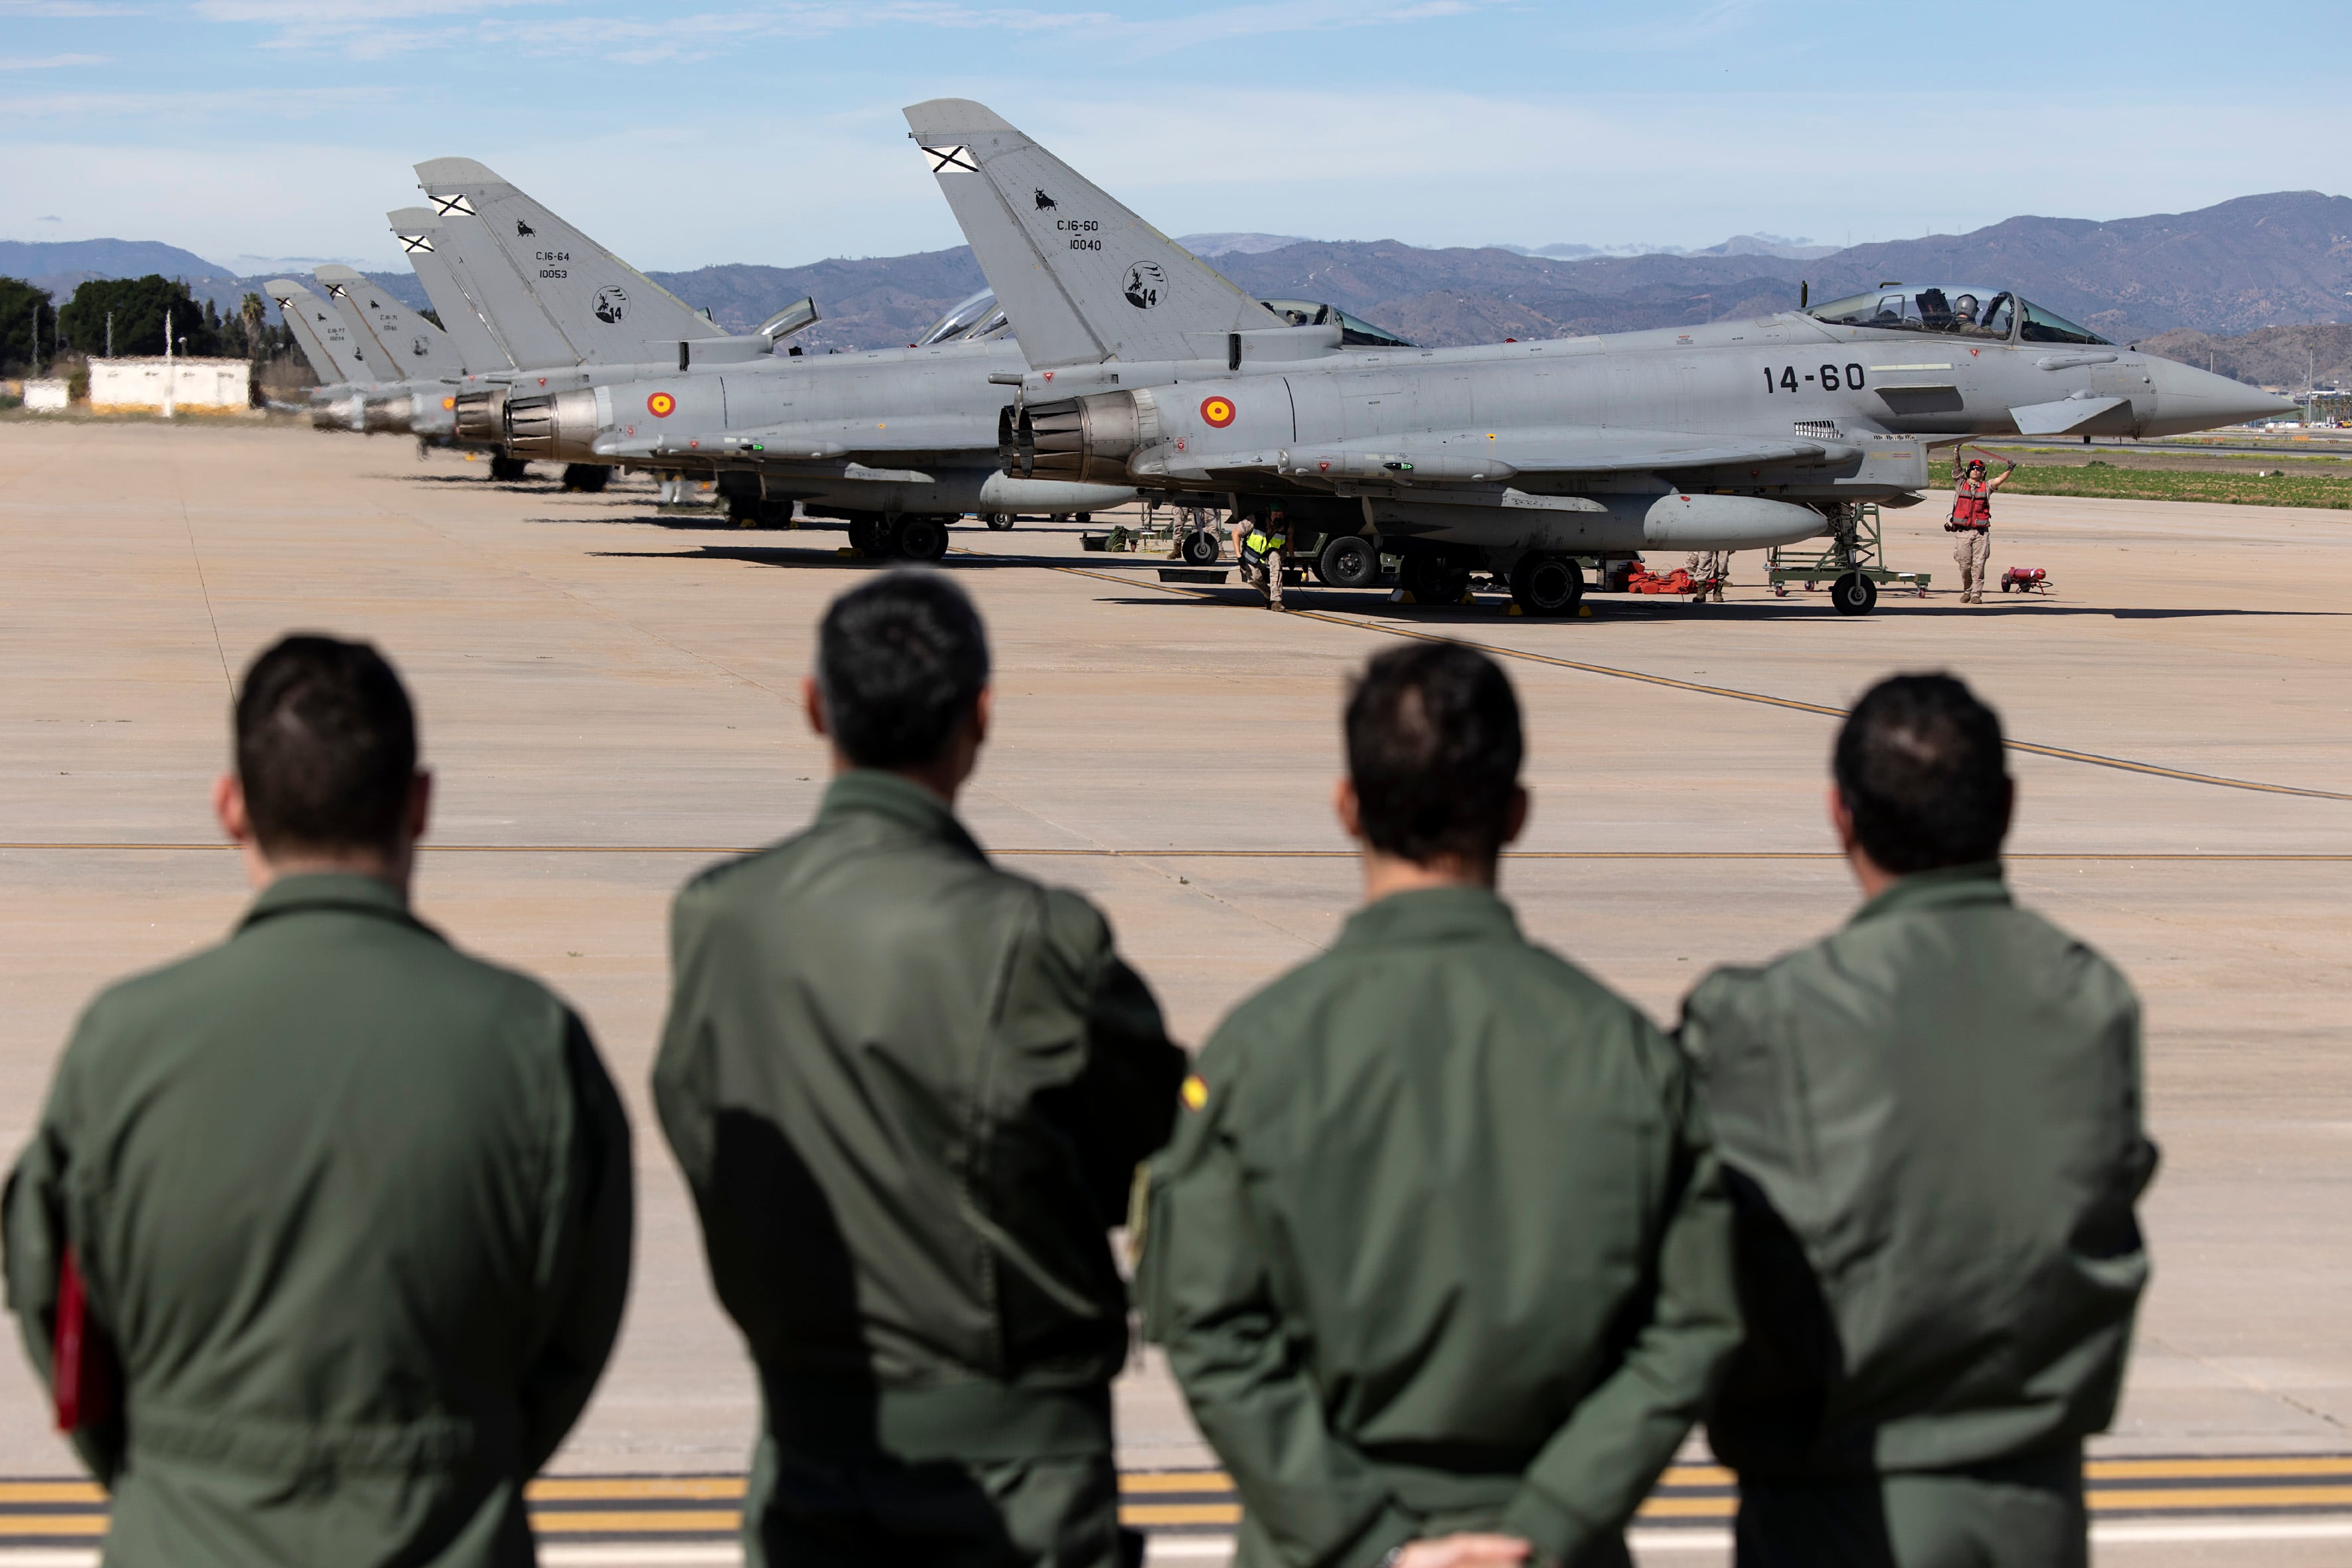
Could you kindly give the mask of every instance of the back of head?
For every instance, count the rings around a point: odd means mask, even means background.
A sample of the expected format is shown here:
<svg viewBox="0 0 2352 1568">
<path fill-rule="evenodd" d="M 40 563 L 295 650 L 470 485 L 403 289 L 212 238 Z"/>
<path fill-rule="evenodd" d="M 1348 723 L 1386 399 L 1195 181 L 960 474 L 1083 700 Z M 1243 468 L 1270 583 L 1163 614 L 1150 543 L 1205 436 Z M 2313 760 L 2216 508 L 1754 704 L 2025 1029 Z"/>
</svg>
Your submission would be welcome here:
<svg viewBox="0 0 2352 1568">
<path fill-rule="evenodd" d="M 395 671 L 372 645 L 299 633 L 263 651 L 247 669 L 235 709 L 236 763 L 254 834 L 266 856 L 390 849 L 400 837 L 418 757 L 414 710 Z"/>
<path fill-rule="evenodd" d="M 1416 643 L 1371 658 L 1349 696 L 1345 720 L 1348 757 L 1365 839 L 1375 849 L 1421 865 L 1451 857 L 1475 863 L 1492 861 L 1509 835 L 1524 742 L 1517 698 L 1501 668 L 1486 655 L 1452 643 Z"/>
<path fill-rule="evenodd" d="M 1871 688 L 1847 718 L 1836 742 L 1832 773 L 1861 847 L 1880 868 L 1898 875 L 1997 859 L 2007 829 L 2012 796 L 1999 717 L 1958 679 L 1941 673 L 1894 676 Z"/>
<path fill-rule="evenodd" d="M 899 569 L 844 595 L 830 606 L 820 627 L 817 676 L 832 739 L 852 763 L 861 767 L 886 769 L 921 767 L 940 758 L 971 712 L 989 677 L 989 653 L 983 624 L 967 595 L 945 577 L 931 572 Z"/>
</svg>

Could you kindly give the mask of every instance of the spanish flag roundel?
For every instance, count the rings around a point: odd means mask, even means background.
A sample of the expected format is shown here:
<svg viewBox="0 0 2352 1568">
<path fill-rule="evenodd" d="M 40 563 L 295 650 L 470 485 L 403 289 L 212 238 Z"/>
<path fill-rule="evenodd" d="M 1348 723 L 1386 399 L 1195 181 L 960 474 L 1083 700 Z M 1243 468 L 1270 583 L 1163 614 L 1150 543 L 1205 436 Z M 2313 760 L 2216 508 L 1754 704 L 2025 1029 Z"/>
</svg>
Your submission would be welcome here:
<svg viewBox="0 0 2352 1568">
<path fill-rule="evenodd" d="M 1221 428 L 1230 426 L 1236 415 L 1235 405 L 1225 396 L 1213 395 L 1204 400 L 1200 406 L 1201 416 L 1211 426 Z"/>
<path fill-rule="evenodd" d="M 674 411 L 676 405 L 674 397 L 667 392 L 658 392 L 650 395 L 646 405 L 648 412 L 656 417 L 666 417 Z"/>
</svg>

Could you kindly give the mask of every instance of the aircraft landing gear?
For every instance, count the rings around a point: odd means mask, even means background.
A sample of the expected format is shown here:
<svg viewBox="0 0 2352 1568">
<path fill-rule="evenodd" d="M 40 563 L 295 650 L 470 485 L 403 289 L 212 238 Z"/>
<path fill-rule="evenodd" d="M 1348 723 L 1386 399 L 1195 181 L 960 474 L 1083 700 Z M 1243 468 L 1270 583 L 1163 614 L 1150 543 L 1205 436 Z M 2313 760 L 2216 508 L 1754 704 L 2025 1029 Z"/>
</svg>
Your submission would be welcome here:
<svg viewBox="0 0 2352 1568">
<path fill-rule="evenodd" d="M 601 493 L 606 489 L 613 470 L 610 466 L 574 463 L 566 465 L 562 479 L 562 488 L 564 491 L 589 494 Z"/>
<path fill-rule="evenodd" d="M 1878 598 L 1877 584 L 1859 571 L 1846 573 L 1833 583 L 1830 591 L 1832 603 L 1841 615 L 1864 616 L 1873 612 Z"/>
<path fill-rule="evenodd" d="M 1212 565 L 1220 556 L 1220 543 L 1213 529 L 1202 528 L 1185 534 L 1180 542 L 1179 550 L 1181 559 L 1191 565 L 1199 566 Z"/>
<path fill-rule="evenodd" d="M 1468 591 L 1471 574 L 1468 569 L 1444 556 L 1413 554 L 1406 556 L 1401 564 L 1401 586 L 1415 604 L 1426 605 L 1457 605 Z"/>
<path fill-rule="evenodd" d="M 1379 552 L 1373 542 L 1360 535 L 1339 535 L 1328 541 L 1316 563 L 1317 574 L 1328 585 L 1339 588 L 1358 589 L 1374 586 L 1380 581 L 1381 570 Z"/>
<path fill-rule="evenodd" d="M 944 521 L 936 517 L 919 515 L 900 519 L 897 531 L 898 552 L 908 560 L 928 563 L 942 559 L 949 548 L 949 531 Z"/>
<path fill-rule="evenodd" d="M 996 512 L 984 514 L 983 520 L 990 530 L 1001 531 L 1011 531 L 1015 524 L 1015 514 L 1009 512 Z"/>
<path fill-rule="evenodd" d="M 491 457 L 489 467 L 489 477 L 492 481 L 511 482 L 529 478 L 529 465 L 525 460 L 503 455 Z"/>
<path fill-rule="evenodd" d="M 1553 617 L 1575 616 L 1586 588 L 1580 565 L 1570 556 L 1530 552 L 1516 562 L 1509 574 L 1510 589 L 1517 605 L 1528 616 Z"/>
<path fill-rule="evenodd" d="M 851 519 L 847 529 L 850 544 L 860 555 L 872 558 L 896 554 L 898 542 L 891 520 L 877 514 L 864 514 Z"/>
</svg>

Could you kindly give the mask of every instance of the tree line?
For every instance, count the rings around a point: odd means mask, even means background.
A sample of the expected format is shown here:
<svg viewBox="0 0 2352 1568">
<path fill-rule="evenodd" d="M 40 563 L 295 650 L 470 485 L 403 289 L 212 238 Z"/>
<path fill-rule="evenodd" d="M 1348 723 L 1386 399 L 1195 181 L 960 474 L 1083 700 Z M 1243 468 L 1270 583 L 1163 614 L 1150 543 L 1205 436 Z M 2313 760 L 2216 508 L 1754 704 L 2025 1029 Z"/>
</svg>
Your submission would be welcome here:
<svg viewBox="0 0 2352 1568">
<path fill-rule="evenodd" d="M 33 373 L 64 354 L 128 357 L 163 354 L 167 316 L 175 355 L 243 358 L 258 364 L 296 352 L 290 329 L 267 321 L 268 302 L 257 293 L 246 292 L 237 310 L 225 317 L 211 300 L 196 301 L 184 283 L 152 274 L 135 279 L 84 280 L 63 306 L 55 305 L 51 294 L 18 279 L 0 277 L 0 366 Z"/>
</svg>

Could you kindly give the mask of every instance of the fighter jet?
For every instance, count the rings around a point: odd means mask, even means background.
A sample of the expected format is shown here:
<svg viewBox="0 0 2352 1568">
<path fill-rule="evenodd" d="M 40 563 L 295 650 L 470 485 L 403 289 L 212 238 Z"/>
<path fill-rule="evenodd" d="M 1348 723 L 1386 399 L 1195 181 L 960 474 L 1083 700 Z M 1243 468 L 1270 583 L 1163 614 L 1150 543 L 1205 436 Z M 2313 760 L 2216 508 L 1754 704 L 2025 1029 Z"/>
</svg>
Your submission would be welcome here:
<svg viewBox="0 0 2352 1568">
<path fill-rule="evenodd" d="M 327 264 L 314 268 L 314 276 L 324 288 L 371 363 L 381 368 L 387 380 L 362 398 L 362 426 L 368 432 L 385 431 L 413 434 L 423 442 L 446 444 L 453 431 L 456 390 L 466 368 L 446 332 L 413 311 L 352 268 Z"/>
<path fill-rule="evenodd" d="M 560 217 L 478 163 L 448 158 L 417 166 L 442 224 L 440 256 L 523 370 L 500 390 L 509 456 L 716 475 L 738 520 L 789 520 L 795 501 L 804 518 L 848 524 L 853 542 L 865 553 L 934 559 L 947 549 L 947 526 L 963 513 L 1085 512 L 1131 499 L 1131 485 L 1007 477 L 997 470 L 999 424 L 1024 367 L 1018 347 L 1002 339 L 1002 322 L 947 321 L 910 349 L 815 356 L 775 355 L 777 341 L 818 319 L 810 300 L 778 313 L 751 337 L 731 338 Z"/>
<path fill-rule="evenodd" d="M 319 429 L 364 430 L 364 400 L 377 387 L 377 378 L 362 359 L 350 328 L 334 308 L 293 279 L 270 279 L 266 286 L 321 384 L 311 392 L 310 405 L 312 425 Z"/>
<path fill-rule="evenodd" d="M 2289 407 L 2255 389 L 2111 343 L 2000 287 L 1896 285 L 1813 308 L 1679 329 L 1442 350 L 1345 351 L 1338 324 L 1294 325 L 1249 297 L 980 103 L 940 99 L 905 110 L 915 139 L 1009 317 L 1030 367 L 1004 442 L 1007 472 L 1227 497 L 1244 513 L 1279 508 L 1326 582 L 1353 587 L 1378 582 L 1381 554 L 1395 555 L 1415 602 L 1457 603 L 1475 571 L 1502 578 L 1528 614 L 1573 614 L 1585 586 L 1579 558 L 1625 559 L 1644 547 L 1756 549 L 1826 534 L 1843 563 L 1855 563 L 1857 502 L 1906 507 L 1921 500 L 1929 447 L 1971 437 L 2179 434 Z M 1832 595 L 1843 613 L 1868 613 L 1877 595 L 1870 578 L 1848 569 Z"/>
<path fill-rule="evenodd" d="M 508 447 L 506 407 L 510 397 L 544 397 L 676 366 L 750 363 L 770 358 L 778 343 L 820 319 L 813 300 L 804 299 L 777 312 L 749 337 L 734 337 L 483 165 L 470 159 L 444 158 L 415 165 L 420 184 L 431 199 L 438 230 L 396 228 L 414 265 L 428 255 L 506 363 L 469 374 L 456 399 L 457 433 L 462 441 Z M 610 464 L 583 458 L 567 467 L 566 484 L 576 489 L 599 489 Z M 532 450 L 495 460 L 493 478 L 516 476 L 530 457 L 553 454 Z M 434 296 L 446 321 L 460 308 Z"/>
</svg>

